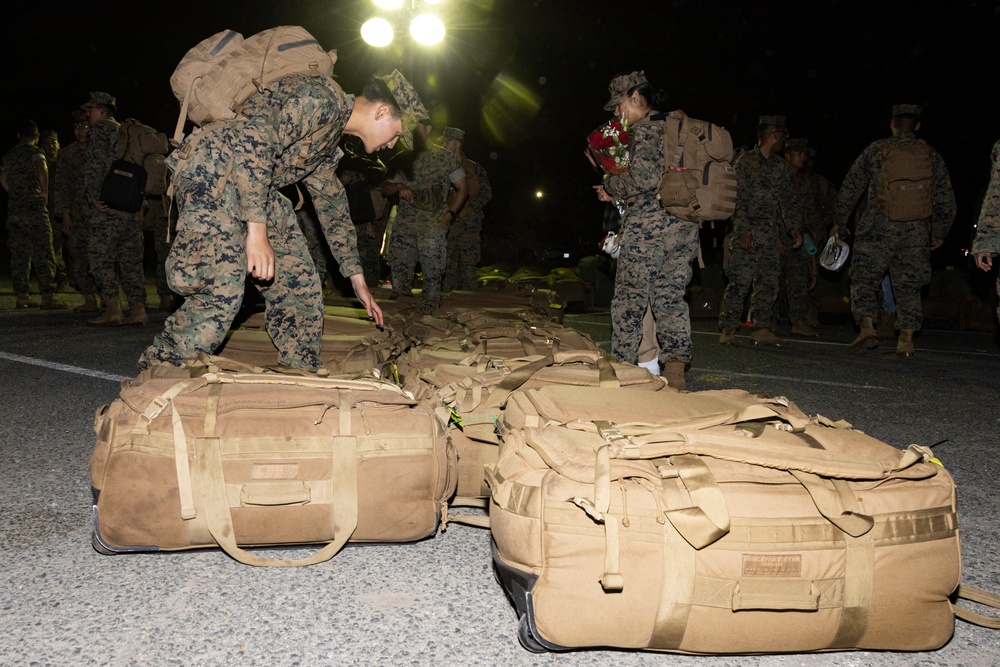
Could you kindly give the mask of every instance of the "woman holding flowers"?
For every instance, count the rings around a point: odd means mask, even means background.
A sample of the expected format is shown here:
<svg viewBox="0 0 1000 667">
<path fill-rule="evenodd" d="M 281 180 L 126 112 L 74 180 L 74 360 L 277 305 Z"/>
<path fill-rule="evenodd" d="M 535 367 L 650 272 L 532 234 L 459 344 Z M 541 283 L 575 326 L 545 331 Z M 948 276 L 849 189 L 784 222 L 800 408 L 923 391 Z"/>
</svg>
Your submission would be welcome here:
<svg viewBox="0 0 1000 667">
<path fill-rule="evenodd" d="M 684 295 L 693 273 L 692 262 L 697 253 L 699 228 L 698 224 L 670 216 L 657 199 L 657 190 L 666 165 L 661 134 L 663 116 L 657 108 L 665 98 L 663 91 L 654 91 L 641 70 L 614 77 L 609 87 L 611 98 L 605 106 L 627 131 L 628 170 L 608 170 L 601 185 L 594 186 L 600 200 L 621 202 L 624 211 L 619 238 L 620 247 L 614 296 L 611 305 L 613 355 L 621 361 L 636 364 L 643 333 L 643 318 L 648 306 L 655 320 L 659 359 L 669 386 L 685 389 L 684 373 L 692 352 L 690 317 Z"/>
</svg>

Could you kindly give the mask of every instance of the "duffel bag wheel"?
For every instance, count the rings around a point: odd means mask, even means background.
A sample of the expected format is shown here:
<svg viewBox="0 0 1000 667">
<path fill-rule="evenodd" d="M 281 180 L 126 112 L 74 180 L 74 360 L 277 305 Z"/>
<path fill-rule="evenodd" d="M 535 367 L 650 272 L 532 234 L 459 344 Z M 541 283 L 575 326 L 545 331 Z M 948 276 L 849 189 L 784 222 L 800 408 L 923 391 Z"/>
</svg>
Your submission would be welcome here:
<svg viewBox="0 0 1000 667">
<path fill-rule="evenodd" d="M 548 649 L 538 642 L 530 630 L 527 614 L 520 616 L 518 627 L 518 639 L 523 648 L 533 653 L 539 654 L 544 653 L 549 653 Z"/>
<path fill-rule="evenodd" d="M 99 553 L 105 555 L 117 555 L 117 552 L 110 550 L 103 545 L 96 532 L 97 531 L 92 531 L 92 545 L 95 550 Z"/>
</svg>

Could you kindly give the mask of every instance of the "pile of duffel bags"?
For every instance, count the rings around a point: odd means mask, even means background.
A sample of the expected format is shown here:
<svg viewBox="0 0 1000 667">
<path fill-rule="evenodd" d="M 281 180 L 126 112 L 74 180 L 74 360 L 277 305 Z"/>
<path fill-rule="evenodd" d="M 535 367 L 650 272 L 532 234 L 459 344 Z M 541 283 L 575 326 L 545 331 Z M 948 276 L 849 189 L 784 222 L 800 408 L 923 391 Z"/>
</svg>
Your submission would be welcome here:
<svg viewBox="0 0 1000 667">
<path fill-rule="evenodd" d="M 317 375 L 280 367 L 260 314 L 233 329 L 218 356 L 201 356 L 182 367 L 158 365 L 123 383 L 119 398 L 97 411 L 96 445 L 91 461 L 94 548 L 105 554 L 220 547 L 243 564 L 294 567 L 327 561 L 348 542 L 405 542 L 432 536 L 451 519 L 490 527 L 495 571 L 519 615 L 518 638 L 532 651 L 609 647 L 690 653 L 735 654 L 861 649 L 930 650 L 949 642 L 956 616 L 995 628 L 998 621 L 952 604 L 959 596 L 996 606 L 997 596 L 959 585 L 961 569 L 954 481 L 927 447 L 912 445 L 903 452 L 847 425 L 804 413 L 790 401 L 736 390 L 679 392 L 642 368 L 612 361 L 591 338 L 567 327 L 528 293 L 496 293 L 487 306 L 469 293 L 452 293 L 432 315 L 408 298 L 382 303 L 387 323 L 379 329 L 349 306 L 327 307 L 322 356 L 327 368 Z M 323 545 L 304 558 L 273 558 L 247 549 L 290 544 Z M 485 508 L 455 515 L 452 506 Z"/>
</svg>

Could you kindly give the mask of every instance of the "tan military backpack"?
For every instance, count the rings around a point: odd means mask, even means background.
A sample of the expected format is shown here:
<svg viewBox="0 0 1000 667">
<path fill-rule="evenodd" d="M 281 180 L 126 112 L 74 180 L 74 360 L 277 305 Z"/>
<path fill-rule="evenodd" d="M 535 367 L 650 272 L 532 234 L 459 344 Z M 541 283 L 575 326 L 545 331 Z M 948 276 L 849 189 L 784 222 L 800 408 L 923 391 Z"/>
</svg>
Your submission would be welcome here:
<svg viewBox="0 0 1000 667">
<path fill-rule="evenodd" d="M 914 141 L 903 141 L 893 145 L 884 139 L 875 143 L 882 156 L 882 173 L 878 204 L 889 220 L 896 221 L 906 221 L 923 220 L 930 218 L 932 213 L 932 203 L 931 190 L 932 172 L 931 149 L 923 140 L 918 139 Z"/>
</svg>

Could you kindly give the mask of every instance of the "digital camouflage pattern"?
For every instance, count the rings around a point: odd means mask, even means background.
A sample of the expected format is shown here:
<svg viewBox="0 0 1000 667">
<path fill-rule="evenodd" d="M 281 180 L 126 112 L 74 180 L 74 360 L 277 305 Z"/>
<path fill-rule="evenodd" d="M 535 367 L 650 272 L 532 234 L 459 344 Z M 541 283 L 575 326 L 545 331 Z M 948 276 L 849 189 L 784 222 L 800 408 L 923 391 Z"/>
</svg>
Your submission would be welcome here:
<svg viewBox="0 0 1000 667">
<path fill-rule="evenodd" d="M 469 196 L 467 202 L 449 227 L 447 237 L 447 263 L 444 280 L 444 290 L 474 290 L 477 284 L 476 268 L 481 258 L 482 228 L 484 218 L 483 209 L 492 197 L 492 189 L 485 169 L 478 163 L 465 157 L 462 162 L 469 188 Z"/>
<path fill-rule="evenodd" d="M 143 218 L 143 227 L 145 231 L 150 231 L 154 244 L 154 251 L 156 259 L 155 276 L 156 290 L 161 299 L 174 297 L 174 295 L 170 288 L 165 266 L 172 244 L 172 234 L 169 233 L 167 211 L 169 207 L 167 196 L 146 196 L 146 208 Z"/>
<path fill-rule="evenodd" d="M 691 362 L 692 350 L 689 310 L 684 295 L 693 273 L 692 262 L 697 253 L 699 225 L 673 217 L 660 207 L 656 195 L 665 165 L 662 139 L 656 124 L 636 123 L 630 131 L 630 169 L 620 174 L 605 176 L 604 186 L 609 195 L 626 204 L 627 209 L 621 224 L 619 258 L 617 262 L 614 294 L 611 305 L 612 335 L 612 354 L 620 361 L 634 364 L 638 362 L 638 354 L 643 332 L 643 319 L 648 305 L 651 309 L 655 320 L 660 361 Z"/>
<path fill-rule="evenodd" d="M 52 295 L 55 291 L 55 264 L 53 250 L 52 233 L 47 206 L 40 196 L 42 190 L 36 171 L 35 163 L 47 161 L 41 148 L 26 141 L 21 141 L 3 156 L 2 165 L 8 183 L 7 229 L 12 284 L 15 294 L 28 294 L 30 273 L 33 268 L 38 281 L 40 293 Z"/>
<path fill-rule="evenodd" d="M 90 234 L 90 220 L 93 210 L 85 194 L 85 176 L 86 143 L 75 142 L 62 149 L 59 158 L 59 178 L 56 184 L 55 199 L 52 209 L 52 226 L 61 225 L 63 214 L 68 212 L 72 222 L 72 233 L 66 240 L 71 260 L 71 279 L 80 293 L 86 295 L 96 295 L 98 290 L 90 270 L 88 245 Z"/>
<path fill-rule="evenodd" d="M 834 218 L 840 226 L 845 227 L 859 199 L 867 193 L 864 209 L 856 226 L 850 269 L 852 309 L 855 320 L 860 324 L 864 318 L 877 318 L 881 305 L 880 285 L 885 274 L 889 272 L 897 307 L 897 327 L 902 329 L 918 331 L 922 323 L 921 288 L 931 279 L 930 244 L 932 239 L 945 239 L 956 215 L 956 203 L 947 167 L 939 154 L 931 147 L 932 178 L 931 182 L 932 216 L 926 220 L 902 222 L 890 221 L 879 206 L 883 154 L 875 142 L 867 147 L 855 161 L 845 177 L 839 193 Z M 891 145 L 918 140 L 913 132 L 902 132 L 885 140 Z"/>
<path fill-rule="evenodd" d="M 414 159 L 412 178 L 401 171 L 393 176 L 397 182 L 409 186 L 413 193 L 413 203 L 400 199 L 386 258 L 391 270 L 393 288 L 407 295 L 412 289 L 416 264 L 419 259 L 422 272 L 422 295 L 425 306 L 432 309 L 440 305 L 443 275 L 446 267 L 448 222 L 445 215 L 448 209 L 447 199 L 452 185 L 466 176 L 458 157 L 437 146 L 431 145 Z"/>
<path fill-rule="evenodd" d="M 119 282 L 128 304 L 146 304 L 146 295 L 143 265 L 144 242 L 142 222 L 138 214 L 112 210 L 106 213 L 93 209 L 90 218 L 90 234 L 88 246 L 88 255 L 91 271 L 104 304 L 119 300 Z M 85 154 L 84 185 L 86 195 L 89 201 L 100 201 L 101 186 L 118 147 L 118 132 L 121 124 L 109 117 L 94 124 L 89 131 Z"/>
<path fill-rule="evenodd" d="M 803 225 L 802 205 L 799 194 L 792 184 L 791 171 L 784 157 L 778 154 L 765 157 L 758 146 L 736 158 L 734 166 L 737 176 L 737 200 L 732 220 L 732 232 L 728 239 L 730 256 L 726 274 L 729 280 L 720 308 L 719 327 L 722 332 L 735 331 L 739 326 L 747 293 L 751 292 L 750 314 L 756 328 L 770 328 L 774 323 L 773 309 L 778 294 L 782 250 L 791 250 L 792 240 L 789 234 L 793 228 L 801 230 Z M 740 247 L 740 239 L 745 233 L 753 236 L 753 248 L 747 251 Z"/>
<path fill-rule="evenodd" d="M 330 79 L 296 75 L 277 80 L 265 94 L 257 93 L 248 98 L 242 111 L 246 119 L 211 125 L 187 138 L 165 161 L 172 171 L 179 215 L 177 233 L 166 265 L 171 289 L 185 298 L 184 305 L 167 318 L 164 329 L 140 359 L 140 369 L 160 361 L 177 364 L 202 352 L 213 353 L 221 345 L 242 303 L 247 272 L 246 223 L 265 222 L 275 258 L 275 278 L 269 283 L 254 282 L 266 300 L 266 326 L 279 352 L 279 364 L 317 371 L 322 333 L 322 287 L 292 204 L 278 189 L 299 182 L 309 191 L 318 222 L 344 277 L 362 273 L 345 191 L 335 172 L 343 152 L 337 146 L 354 105 L 354 95 L 345 95 Z"/>
<path fill-rule="evenodd" d="M 977 223 L 976 232 L 971 251 L 974 256 L 980 253 L 989 253 L 993 256 L 1000 255 L 1000 141 L 996 141 L 993 147 L 991 156 L 992 164 L 990 180 L 982 205 Z M 997 291 L 1000 296 L 1000 276 L 998 274 Z M 1000 307 L 997 314 L 1000 316 Z"/>
</svg>

